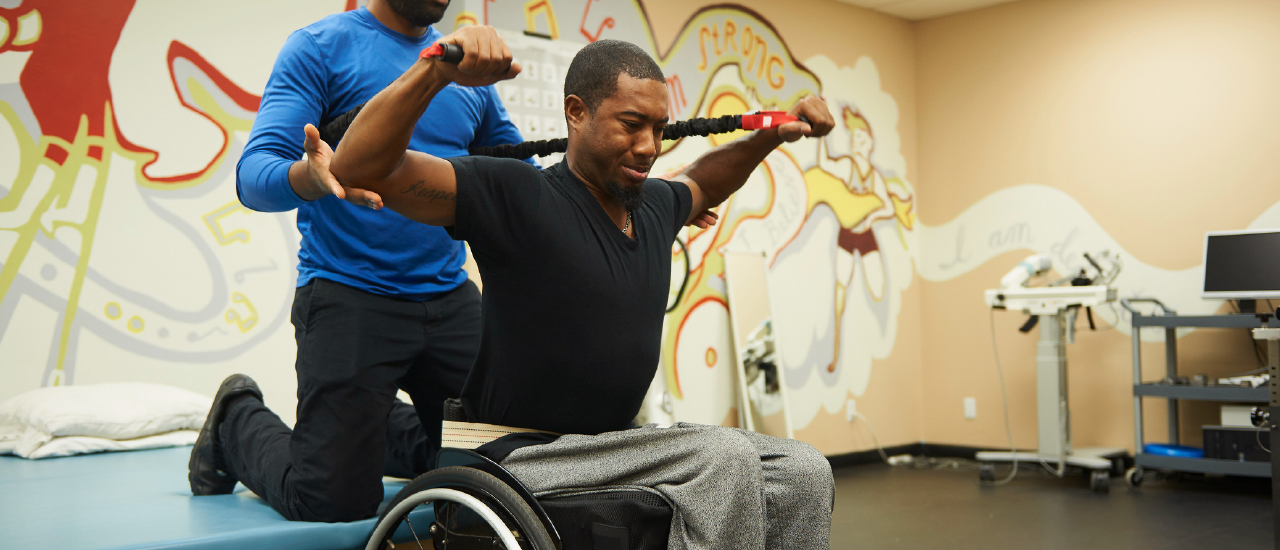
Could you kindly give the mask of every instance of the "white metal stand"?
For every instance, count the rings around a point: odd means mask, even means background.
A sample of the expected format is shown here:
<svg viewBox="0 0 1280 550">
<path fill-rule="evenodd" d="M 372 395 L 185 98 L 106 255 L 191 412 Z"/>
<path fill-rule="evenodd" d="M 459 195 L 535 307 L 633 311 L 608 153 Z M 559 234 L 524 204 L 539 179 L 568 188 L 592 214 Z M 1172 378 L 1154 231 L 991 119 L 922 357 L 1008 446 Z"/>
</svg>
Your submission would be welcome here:
<svg viewBox="0 0 1280 550">
<path fill-rule="evenodd" d="M 1064 338 L 1068 314 L 1066 309 L 1059 309 L 1053 314 L 1039 314 L 1039 342 L 1037 348 L 1037 392 L 1038 452 L 978 452 L 975 458 L 981 462 L 1009 462 L 1016 461 L 1033 463 L 1042 461 L 1057 466 L 1059 473 L 1067 466 L 1075 466 L 1093 471 L 1092 483 L 1094 490 L 1105 491 L 1106 472 L 1112 469 L 1113 458 L 1124 456 L 1127 451 L 1117 448 L 1092 448 L 1072 449 L 1070 415 L 1068 403 L 1067 366 Z"/>
</svg>

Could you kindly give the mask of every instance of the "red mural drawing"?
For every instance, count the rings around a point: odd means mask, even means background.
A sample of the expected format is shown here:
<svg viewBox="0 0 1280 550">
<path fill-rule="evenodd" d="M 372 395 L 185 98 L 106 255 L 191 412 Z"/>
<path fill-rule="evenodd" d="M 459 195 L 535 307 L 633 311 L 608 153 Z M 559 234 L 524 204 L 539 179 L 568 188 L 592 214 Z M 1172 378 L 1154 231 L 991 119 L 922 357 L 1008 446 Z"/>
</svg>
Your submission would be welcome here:
<svg viewBox="0 0 1280 550">
<path fill-rule="evenodd" d="M 593 35 L 586 27 L 592 3 L 600 0 L 587 0 L 582 22 L 580 26 L 580 32 L 589 42 L 593 42 L 597 41 L 606 28 L 613 29 L 616 23 L 613 17 L 605 17 Z"/>
<path fill-rule="evenodd" d="M 43 134 L 60 138 L 69 142 L 74 140 L 82 116 L 87 116 L 89 136 L 104 136 L 104 110 L 111 99 L 108 77 L 111 58 L 125 23 L 134 5 L 134 0 L 99 0 L 77 4 L 74 10 L 58 0 L 38 0 L 23 3 L 22 7 L 14 10 L 0 10 L 0 14 L 10 21 L 34 11 L 39 13 L 41 24 L 40 39 L 32 43 L 7 49 L 31 51 L 31 56 L 21 75 L 20 85 Z M 60 147 L 50 146 L 45 156 L 60 165 L 66 160 L 68 152 Z M 121 144 L 132 151 L 144 151 L 121 138 Z M 96 159 L 101 160 L 101 148 L 94 150 Z"/>
<path fill-rule="evenodd" d="M 73 143 L 82 118 L 87 120 L 88 136 L 105 137 L 104 123 L 112 101 L 109 75 L 111 60 L 125 23 L 134 7 L 135 0 L 97 0 L 80 4 L 73 10 L 55 0 L 39 0 L 25 3 L 19 10 L 0 10 L 0 15 L 10 21 L 34 11 L 38 12 L 41 22 L 40 40 L 29 44 L 5 47 L 0 50 L 31 51 L 31 56 L 21 75 L 20 85 L 43 134 Z M 260 99 L 236 85 L 191 48 L 175 40 L 170 46 L 166 61 L 177 97 L 182 98 L 173 69 L 174 60 L 181 58 L 191 62 L 208 75 L 218 87 L 240 107 L 253 112 L 257 111 Z M 163 177 L 147 176 L 147 170 L 158 158 L 158 152 L 132 143 L 121 132 L 113 109 L 110 114 L 117 142 L 128 151 L 150 155 L 150 160 L 143 165 L 143 174 L 153 183 L 178 183 L 200 178 L 210 170 L 227 147 L 229 137 L 224 129 L 222 149 L 208 165 L 193 173 Z M 46 158 L 58 164 L 65 163 L 68 152 L 55 144 L 50 144 L 45 153 Z M 213 122 L 202 110 L 182 100 L 185 107 Z M 88 155 L 102 161 L 102 148 L 94 145 Z"/>
<path fill-rule="evenodd" d="M 688 104 L 687 99 L 685 98 L 682 84 L 678 75 L 673 75 L 665 80 L 669 91 L 669 115 L 672 120 L 679 120 L 679 115 Z"/>
<path fill-rule="evenodd" d="M 214 168 L 227 148 L 231 137 L 228 132 L 211 117 L 195 105 L 189 103 L 179 89 L 174 63 L 178 59 L 186 60 L 194 65 L 211 79 L 218 89 L 227 95 L 237 106 L 250 112 L 255 112 L 259 109 L 261 98 L 240 88 L 193 49 L 179 41 L 172 41 L 167 54 L 167 65 L 175 93 L 186 108 L 218 126 L 223 136 L 223 144 L 219 153 L 200 171 L 190 174 L 157 178 L 148 176 L 149 180 L 157 182 L 183 182 L 199 177 Z M 143 166 L 144 175 L 148 167 L 156 162 L 156 157 Z"/>
</svg>

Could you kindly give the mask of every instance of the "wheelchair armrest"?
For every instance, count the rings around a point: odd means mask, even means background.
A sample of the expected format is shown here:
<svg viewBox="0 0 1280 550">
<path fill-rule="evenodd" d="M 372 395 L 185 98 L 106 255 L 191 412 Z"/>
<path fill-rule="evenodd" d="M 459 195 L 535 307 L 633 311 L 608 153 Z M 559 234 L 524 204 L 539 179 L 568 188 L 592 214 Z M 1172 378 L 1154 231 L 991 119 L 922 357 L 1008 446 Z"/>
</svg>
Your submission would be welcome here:
<svg viewBox="0 0 1280 550">
<path fill-rule="evenodd" d="M 465 411 L 459 398 L 450 398 L 445 400 L 443 407 L 443 421 L 468 422 Z"/>
</svg>

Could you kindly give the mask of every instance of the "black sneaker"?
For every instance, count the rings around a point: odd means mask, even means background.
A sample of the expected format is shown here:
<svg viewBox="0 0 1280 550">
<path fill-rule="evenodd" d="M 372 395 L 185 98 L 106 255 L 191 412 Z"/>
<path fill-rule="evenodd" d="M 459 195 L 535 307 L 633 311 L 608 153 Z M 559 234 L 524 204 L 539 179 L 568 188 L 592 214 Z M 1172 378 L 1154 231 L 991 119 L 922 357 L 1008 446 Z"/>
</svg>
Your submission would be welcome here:
<svg viewBox="0 0 1280 550">
<path fill-rule="evenodd" d="M 255 382 L 248 376 L 241 374 L 234 374 L 225 379 L 214 398 L 211 408 L 192 450 L 189 463 L 189 481 L 193 495 L 208 495 L 231 494 L 238 480 L 227 472 L 218 436 L 218 429 L 225 416 L 227 403 L 234 397 L 248 394 L 263 400 L 262 393 Z"/>
</svg>

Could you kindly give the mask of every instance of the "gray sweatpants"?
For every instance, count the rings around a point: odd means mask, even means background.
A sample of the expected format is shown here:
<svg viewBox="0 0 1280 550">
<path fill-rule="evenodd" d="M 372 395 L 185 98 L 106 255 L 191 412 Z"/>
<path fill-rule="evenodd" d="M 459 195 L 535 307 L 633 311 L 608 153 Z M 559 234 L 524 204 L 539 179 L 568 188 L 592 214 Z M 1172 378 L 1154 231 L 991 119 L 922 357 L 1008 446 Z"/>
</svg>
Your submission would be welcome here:
<svg viewBox="0 0 1280 550">
<path fill-rule="evenodd" d="M 827 460 L 813 446 L 794 440 L 777 438 L 735 428 L 679 423 L 667 429 L 652 425 L 594 436 L 566 435 L 549 444 L 525 447 L 512 453 L 501 463 L 537 495 L 565 489 L 607 486 L 638 486 L 654 488 L 675 507 L 669 539 L 669 550 L 735 549 L 775 549 L 804 550 L 828 548 L 834 492 L 832 472 Z"/>
</svg>

